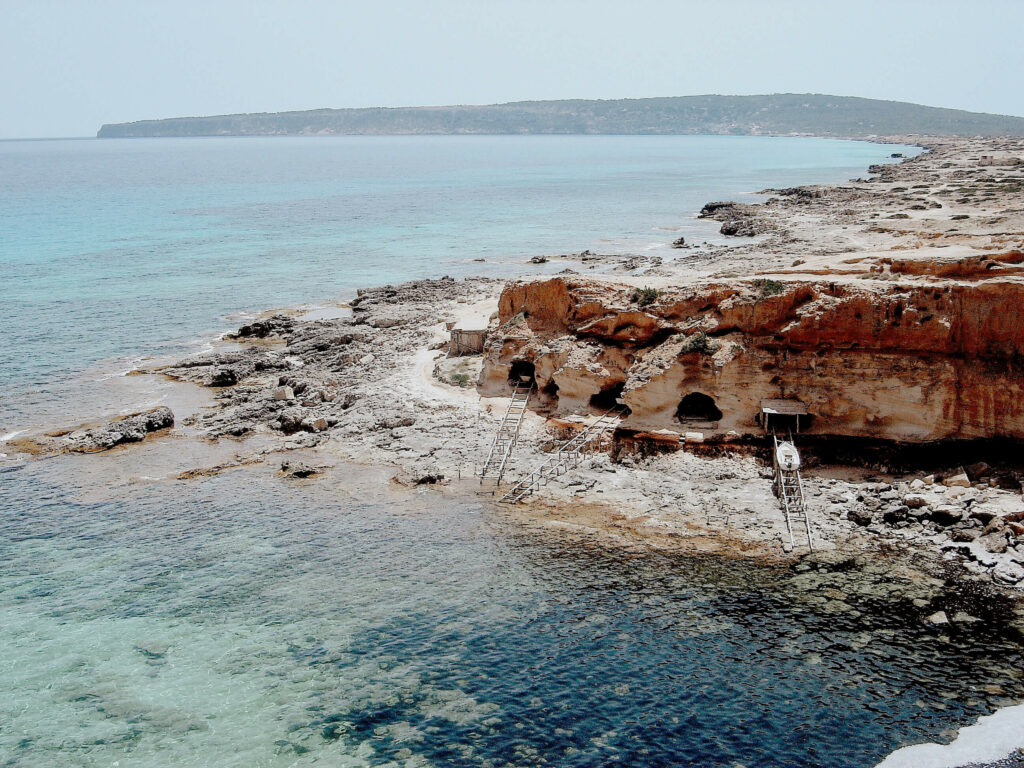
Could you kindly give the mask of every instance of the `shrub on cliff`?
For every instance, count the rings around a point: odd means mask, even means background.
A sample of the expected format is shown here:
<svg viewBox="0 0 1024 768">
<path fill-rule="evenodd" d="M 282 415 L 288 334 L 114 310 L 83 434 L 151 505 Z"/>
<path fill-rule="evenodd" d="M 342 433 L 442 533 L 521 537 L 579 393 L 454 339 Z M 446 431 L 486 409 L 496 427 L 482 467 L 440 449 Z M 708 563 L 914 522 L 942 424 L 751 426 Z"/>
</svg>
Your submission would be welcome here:
<svg viewBox="0 0 1024 768">
<path fill-rule="evenodd" d="M 657 289 L 648 287 L 634 289 L 631 295 L 630 300 L 642 307 L 648 306 L 656 301 L 661 296 L 661 291 Z"/>
<path fill-rule="evenodd" d="M 706 333 L 701 330 L 687 337 L 682 345 L 681 350 L 682 354 L 693 352 L 700 354 L 709 355 L 714 353 L 718 348 L 718 344 L 710 340 Z"/>
<path fill-rule="evenodd" d="M 758 290 L 758 298 L 761 299 L 771 296 L 780 294 L 785 291 L 785 286 L 783 282 L 763 278 L 759 278 L 752 281 L 753 286 Z"/>
</svg>

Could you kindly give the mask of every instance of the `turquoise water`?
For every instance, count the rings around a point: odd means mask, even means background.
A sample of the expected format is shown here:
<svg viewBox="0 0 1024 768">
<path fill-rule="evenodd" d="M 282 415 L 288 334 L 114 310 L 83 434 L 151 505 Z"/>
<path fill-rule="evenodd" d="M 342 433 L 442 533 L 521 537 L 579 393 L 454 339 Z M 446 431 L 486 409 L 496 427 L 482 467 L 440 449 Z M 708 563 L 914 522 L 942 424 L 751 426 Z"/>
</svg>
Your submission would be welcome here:
<svg viewBox="0 0 1024 768">
<path fill-rule="evenodd" d="M 738 198 L 766 187 L 846 180 L 886 157 L 894 147 L 857 142 L 757 137 L 592 137 L 359 137 L 114 140 L 0 142 L 0 382 L 7 396 L 0 404 L 0 434 L 44 423 L 81 394 L 66 379 L 112 359 L 128 357 L 111 368 L 124 370 L 137 355 L 176 352 L 199 337 L 234 326 L 225 315 L 349 296 L 358 287 L 442 274 L 521 274 L 529 256 L 591 250 L 601 253 L 655 252 L 669 259 L 676 253 L 665 246 L 681 234 L 692 241 L 717 237 L 717 225 L 692 218 L 707 200 Z"/>
<path fill-rule="evenodd" d="M 861 613 L 827 611 L 804 600 L 789 573 L 735 562 L 667 556 L 628 556 L 590 544 L 542 537 L 475 500 L 390 492 L 374 477 L 343 467 L 310 484 L 288 484 L 265 470 L 236 472 L 197 483 L 162 481 L 87 497 L 67 487 L 90 487 L 96 464 L 86 457 L 67 457 L 5 473 L 0 538 L 0 685 L 0 764 L 14 768 L 208 766 L 608 766 L 871 766 L 902 743 L 934 739 L 1020 691 L 1021 651 L 985 633 L 947 638 L 891 608 L 848 599 Z"/>
</svg>

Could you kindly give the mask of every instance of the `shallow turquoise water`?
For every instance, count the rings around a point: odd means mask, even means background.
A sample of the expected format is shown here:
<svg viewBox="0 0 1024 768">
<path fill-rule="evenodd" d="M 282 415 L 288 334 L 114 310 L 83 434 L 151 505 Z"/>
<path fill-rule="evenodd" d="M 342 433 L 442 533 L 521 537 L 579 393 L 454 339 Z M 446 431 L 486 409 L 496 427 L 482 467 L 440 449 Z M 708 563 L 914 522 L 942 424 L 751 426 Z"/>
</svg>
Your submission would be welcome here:
<svg viewBox="0 0 1024 768">
<path fill-rule="evenodd" d="M 105 363 L 113 358 L 176 352 L 198 337 L 236 326 L 225 315 L 349 296 L 358 287 L 442 274 L 521 274 L 528 256 L 583 251 L 677 253 L 665 246 L 680 235 L 699 240 L 715 237 L 718 225 L 692 218 L 706 200 L 739 197 L 766 187 L 844 180 L 887 157 L 894 147 L 832 140 L 743 137 L 360 137 L 113 140 L 0 142 L 0 381 L 6 396 L 0 404 L 0 434 L 44 423 L 81 392 L 66 382 L 70 375 L 100 367 L 126 369 L 131 362 Z"/>
<path fill-rule="evenodd" d="M 534 766 L 543 765 L 868 766 L 902 743 L 932 739 L 992 706 L 982 686 L 998 683 L 1005 697 L 1018 693 L 1020 652 L 985 634 L 947 639 L 884 606 L 860 605 L 862 616 L 810 607 L 780 572 L 735 562 L 664 556 L 630 557 L 592 545 L 541 537 L 471 499 L 389 492 L 374 476 L 343 467 L 310 484 L 286 483 L 263 470 L 230 473 L 200 482 L 160 482 L 102 493 L 90 458 L 68 457 L 4 472 L 0 528 L 0 766 L 280 766 L 333 765 Z"/>
</svg>

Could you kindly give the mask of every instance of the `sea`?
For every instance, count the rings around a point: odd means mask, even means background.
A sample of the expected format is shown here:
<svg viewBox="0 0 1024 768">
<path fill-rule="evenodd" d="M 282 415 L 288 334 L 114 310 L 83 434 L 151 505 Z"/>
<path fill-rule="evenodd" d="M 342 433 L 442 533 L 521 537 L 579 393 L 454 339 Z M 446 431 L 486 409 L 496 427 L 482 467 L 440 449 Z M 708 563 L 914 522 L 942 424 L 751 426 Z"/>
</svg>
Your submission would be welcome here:
<svg viewBox="0 0 1024 768">
<path fill-rule="evenodd" d="M 110 454 L 25 460 L 10 451 L 0 459 L 0 767 L 50 767 L 527 766 L 867 767 L 908 743 L 951 739 L 958 727 L 1023 698 L 1021 647 L 989 630 L 937 631 L 887 601 L 809 596 L 790 568 L 736 560 L 631 551 L 529 525 L 461 486 L 410 491 L 388 484 L 389 469 L 336 463 L 319 479 L 288 482 L 264 464 L 184 481 L 166 468 L 215 449 L 195 441 L 168 438 Z M 359 287 L 444 275 L 516 276 L 565 264 L 527 265 L 531 257 L 582 252 L 682 257 L 671 241 L 719 242 L 716 225 L 695 217 L 709 199 L 759 200 L 763 188 L 844 181 L 910 147 L 804 138 L 722 137 L 445 137 L 441 136 L 0 141 L 0 439 L 165 402 L 176 385 L 123 374 L 143 362 L 202 349 L 246 317 L 277 306 L 327 307 L 352 297 Z"/>
</svg>

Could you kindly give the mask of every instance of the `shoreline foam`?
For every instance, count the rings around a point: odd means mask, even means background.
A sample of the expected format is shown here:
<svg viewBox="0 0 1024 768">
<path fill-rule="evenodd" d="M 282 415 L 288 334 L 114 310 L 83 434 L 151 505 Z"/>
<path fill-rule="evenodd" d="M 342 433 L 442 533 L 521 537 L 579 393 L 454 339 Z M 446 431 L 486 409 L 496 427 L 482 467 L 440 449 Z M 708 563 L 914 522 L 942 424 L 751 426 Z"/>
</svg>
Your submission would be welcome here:
<svg viewBox="0 0 1024 768">
<path fill-rule="evenodd" d="M 1024 748 L 1024 704 L 999 709 L 990 715 L 980 717 L 975 723 L 960 729 L 956 739 L 948 744 L 931 743 L 911 745 L 897 750 L 876 766 L 876 768 L 956 768 L 970 764 L 987 763 L 999 761 Z"/>
</svg>

